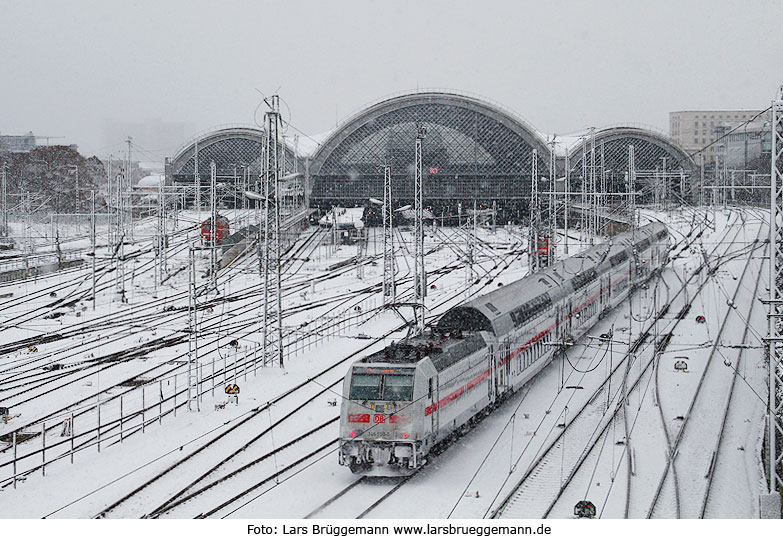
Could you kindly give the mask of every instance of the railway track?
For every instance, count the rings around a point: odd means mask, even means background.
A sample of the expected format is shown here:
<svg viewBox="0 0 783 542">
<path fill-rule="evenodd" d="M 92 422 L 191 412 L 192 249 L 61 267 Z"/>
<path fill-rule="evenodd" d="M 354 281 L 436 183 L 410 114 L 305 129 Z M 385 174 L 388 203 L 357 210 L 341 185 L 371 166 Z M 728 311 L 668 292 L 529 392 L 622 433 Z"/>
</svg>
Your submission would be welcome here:
<svg viewBox="0 0 783 542">
<path fill-rule="evenodd" d="M 360 477 L 305 516 L 304 519 L 323 518 L 335 519 L 348 516 L 357 519 L 362 519 L 385 501 L 421 471 L 417 471 L 410 475 L 400 478 L 371 478 L 364 476 Z M 361 510 L 358 514 L 354 513 L 357 509 Z"/>
<path fill-rule="evenodd" d="M 490 517 L 547 517 L 577 475 L 592 451 L 600 442 L 606 442 L 606 432 L 612 427 L 617 417 L 622 415 L 621 392 L 629 393 L 641 383 L 644 375 L 651 366 L 654 355 L 629 386 L 615 387 L 616 391 L 610 402 L 614 408 L 596 409 L 594 402 L 602 389 L 609 384 L 614 375 L 626 377 L 628 362 L 639 357 L 650 345 L 644 346 L 660 320 L 668 313 L 672 303 L 685 290 L 686 282 L 654 316 L 653 320 L 630 347 L 628 352 L 614 368 L 610 375 L 599 384 L 590 399 L 573 412 L 562 411 L 557 419 L 562 421 L 562 431 L 554 424 L 547 433 L 554 436 L 547 445 L 536 453 L 536 457 L 510 492 L 503 498 L 498 506 L 490 508 Z M 588 435 L 584 449 L 572 441 L 580 435 Z M 688 283 L 700 274 L 700 268 L 688 278 Z M 569 397 L 568 404 L 573 404 L 576 390 Z M 566 437 L 572 433 L 577 434 L 569 441 Z M 583 376 L 575 385 L 578 390 Z"/>
<path fill-rule="evenodd" d="M 220 485 L 220 493 L 230 492 L 233 497 L 199 516 L 211 516 L 224 509 L 237 500 L 259 489 L 266 483 L 280 476 L 321 452 L 329 454 L 335 450 L 329 448 L 337 442 L 332 440 L 301 456 L 287 460 L 287 465 L 283 471 L 269 472 L 270 458 L 276 455 L 272 452 L 263 455 L 260 459 L 246 461 L 237 467 L 234 454 L 220 461 L 220 464 L 192 481 L 174 497 L 148 514 L 154 517 L 169 513 L 176 508 L 179 515 L 185 510 L 191 510 L 199 504 L 188 504 L 192 500 L 200 497 L 214 488 Z M 253 479 L 262 478 L 261 482 L 243 489 L 243 481 L 237 474 L 244 473 L 247 478 L 247 470 L 253 468 Z M 287 419 L 302 407 L 323 394 L 325 387 L 307 400 L 298 400 L 299 407 L 293 408 Z M 298 442 L 304 436 L 308 436 L 323 427 L 323 424 L 296 438 L 292 442 Z M 339 380 L 333 384 L 336 385 L 341 382 L 344 375 L 344 368 L 340 367 L 341 374 Z M 241 447 L 241 451 L 250 451 L 249 443 Z M 336 368 L 350 358 L 346 358 L 335 365 Z M 324 421 L 332 424 L 336 419 Z M 219 474 L 218 467 L 222 468 L 223 474 Z M 254 443 L 260 436 L 252 438 Z M 229 465 L 234 465 L 234 469 L 229 469 Z M 208 494 L 205 502 L 210 502 Z M 312 448 L 318 443 L 311 443 Z M 401 327 L 392 331 L 400 331 Z"/>
<path fill-rule="evenodd" d="M 648 510 L 647 517 L 658 517 L 662 514 L 669 518 L 673 505 L 676 518 L 686 517 L 690 518 L 703 517 L 707 503 L 714 465 L 719 450 L 721 433 L 724 427 L 736 373 L 729 374 L 723 368 L 723 363 L 715 361 L 722 341 L 728 334 L 727 325 L 733 320 L 740 320 L 735 310 L 742 284 L 752 261 L 749 257 L 744 266 L 735 290 L 723 317 L 721 325 L 695 387 L 686 413 L 673 416 L 671 410 L 667 414 L 661 392 L 658 393 L 658 403 L 662 422 L 669 448 L 666 465 Z M 709 458 L 703 457 L 703 432 L 707 428 L 707 434 L 718 434 L 718 442 Z M 713 404 L 705 405 L 705 401 L 725 395 L 728 399 L 723 409 L 715 409 Z M 669 482 L 674 491 L 674 499 L 664 499 L 664 487 Z M 696 418 L 698 412 L 699 433 L 689 430 L 693 425 L 690 421 Z M 688 474 L 679 475 L 675 467 L 679 461 Z M 760 273 L 755 280 L 754 292 L 758 292 Z M 747 336 L 747 326 L 745 326 L 742 344 Z M 731 383 L 726 386 L 726 379 Z"/>
<path fill-rule="evenodd" d="M 611 477 L 610 487 L 606 492 L 603 502 L 597 504 L 602 513 L 612 492 L 616 474 L 620 469 L 619 464 L 612 459 L 611 473 L 607 472 L 609 468 L 604 464 L 609 460 L 600 458 L 606 447 L 613 448 L 614 438 L 609 438 L 608 425 L 604 427 L 604 437 L 599 446 L 597 437 L 592 443 L 579 464 L 574 480 L 571 484 L 573 488 L 564 492 L 565 497 L 555 506 L 550 507 L 551 513 L 557 516 L 570 515 L 570 508 L 577 500 L 586 499 L 589 491 L 595 496 L 596 488 L 590 489 L 592 479 L 599 467 L 598 462 L 603 461 L 602 471 L 604 478 Z M 624 427 L 624 442 L 617 443 L 623 445 L 620 454 L 620 461 L 625 460 L 626 466 L 625 517 L 629 517 L 632 497 L 638 503 L 634 508 L 638 511 L 646 489 L 644 481 L 637 481 L 637 491 L 631 491 L 631 480 L 639 480 L 635 471 L 638 467 L 635 453 L 631 444 L 631 435 L 641 416 L 641 403 L 645 400 L 643 395 L 639 402 L 639 410 L 634 414 L 629 411 L 627 399 L 622 402 L 622 408 L 615 412 L 616 417 L 621 417 Z M 667 352 L 674 329 L 664 330 L 653 357 L 654 367 L 646 366 L 645 371 L 649 369 L 654 373 L 653 382 L 657 375 L 660 365 L 660 357 Z M 674 507 L 679 496 L 680 485 L 673 483 L 677 480 L 672 476 L 668 487 L 671 498 L 669 505 L 671 516 L 675 514 Z M 674 327 L 683 319 L 682 309 L 675 318 Z M 662 394 L 655 389 L 652 396 L 660 399 Z M 699 292 L 705 287 L 706 282 L 699 285 Z M 578 487 L 588 487 L 582 494 Z M 642 422 L 642 430 L 650 425 Z M 614 459 L 615 453 L 612 449 L 611 455 Z M 711 276 L 716 269 L 709 271 Z M 625 392 L 620 397 L 627 397 Z M 616 498 L 614 508 L 617 509 Z M 689 307 L 689 302 L 683 308 Z M 645 396 L 649 390 L 645 389 Z M 720 262 L 720 266 L 726 262 Z"/>
</svg>

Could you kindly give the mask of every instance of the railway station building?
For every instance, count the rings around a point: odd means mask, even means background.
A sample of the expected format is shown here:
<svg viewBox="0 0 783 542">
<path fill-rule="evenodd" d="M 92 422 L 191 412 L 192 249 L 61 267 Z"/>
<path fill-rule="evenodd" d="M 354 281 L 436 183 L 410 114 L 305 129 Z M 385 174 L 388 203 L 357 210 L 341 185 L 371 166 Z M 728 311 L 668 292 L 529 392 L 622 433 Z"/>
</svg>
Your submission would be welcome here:
<svg viewBox="0 0 783 542">
<path fill-rule="evenodd" d="M 390 165 L 394 205 L 411 204 L 414 195 L 415 139 L 421 128 L 426 133 L 422 143 L 425 206 L 437 216 L 455 215 L 462 209 L 497 207 L 501 220 L 516 220 L 527 214 L 535 155 L 538 179 L 550 177 L 552 137 L 538 131 L 514 112 L 483 98 L 443 91 L 424 91 L 393 96 L 375 103 L 353 115 L 324 136 L 314 148 L 297 154 L 288 141 L 284 144 L 285 172 L 302 171 L 308 206 L 325 211 L 333 206 L 368 207 L 370 198 L 383 199 L 383 166 Z M 668 178 L 676 190 L 691 191 L 696 171 L 695 163 L 677 143 L 664 134 L 648 128 L 626 125 L 585 132 L 582 136 L 555 137 L 554 175 L 565 178 L 567 163 L 572 192 L 579 192 L 583 178 L 590 175 L 590 168 L 603 166 L 607 190 L 626 191 L 629 148 L 633 144 L 638 179 Z M 198 177 L 202 186 L 209 187 L 210 161 L 216 161 L 218 179 L 239 187 L 254 189 L 262 170 L 262 151 L 266 135 L 261 128 L 230 125 L 202 134 L 188 141 L 166 165 L 167 183 L 192 186 Z"/>
</svg>

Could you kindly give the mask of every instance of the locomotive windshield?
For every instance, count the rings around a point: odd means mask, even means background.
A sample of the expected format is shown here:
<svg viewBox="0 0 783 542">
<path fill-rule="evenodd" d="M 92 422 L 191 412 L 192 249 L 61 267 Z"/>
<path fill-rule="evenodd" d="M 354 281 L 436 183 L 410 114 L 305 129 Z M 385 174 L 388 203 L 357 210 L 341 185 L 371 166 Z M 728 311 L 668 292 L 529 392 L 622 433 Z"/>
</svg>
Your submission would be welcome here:
<svg viewBox="0 0 783 542">
<path fill-rule="evenodd" d="M 413 397 L 413 375 L 396 375 L 388 374 L 383 376 L 382 399 L 389 401 L 410 401 Z"/>
<path fill-rule="evenodd" d="M 352 376 L 349 400 L 356 400 L 409 401 L 413 399 L 413 373 L 406 370 L 401 373 L 388 373 L 384 374 L 374 373 L 367 373 L 363 368 L 355 368 Z"/>
<path fill-rule="evenodd" d="M 362 400 L 379 399 L 380 395 L 381 382 L 382 376 L 378 374 L 353 374 L 350 395 L 350 399 Z"/>
</svg>

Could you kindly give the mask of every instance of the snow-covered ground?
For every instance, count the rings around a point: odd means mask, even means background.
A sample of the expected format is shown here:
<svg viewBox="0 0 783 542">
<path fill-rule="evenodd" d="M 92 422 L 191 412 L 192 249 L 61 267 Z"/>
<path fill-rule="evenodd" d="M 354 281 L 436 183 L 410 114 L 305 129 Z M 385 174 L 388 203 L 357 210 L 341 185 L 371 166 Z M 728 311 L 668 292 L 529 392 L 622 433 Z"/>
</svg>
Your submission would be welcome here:
<svg viewBox="0 0 783 542">
<path fill-rule="evenodd" d="M 154 219 L 139 222 L 127 254 L 142 253 L 125 262 L 125 304 L 108 249 L 98 250 L 101 271 L 95 310 L 90 299 L 91 269 L 74 270 L 0 288 L 13 297 L 0 300 L 1 345 L 59 332 L 63 337 L 0 355 L 0 406 L 11 405 L 11 418 L 0 435 L 18 427 L 31 434 L 46 424 L 47 459 L 64 458 L 21 476 L 13 489 L 12 445 L 0 441 L 0 516 L 5 517 L 92 517 L 229 429 L 230 433 L 107 513 L 107 517 L 141 517 L 170 500 L 193 494 L 162 517 L 191 517 L 209 512 L 211 517 L 304 517 L 357 479 L 337 463 L 335 439 L 341 398 L 339 382 L 350 362 L 404 336 L 398 314 L 381 311 L 382 237 L 372 229 L 362 270 L 354 264 L 329 272 L 328 267 L 356 256 L 356 246 L 333 246 L 314 229 L 302 233 L 284 278 L 285 368 L 258 363 L 262 296 L 255 258 L 241 259 L 218 275 L 216 286 L 199 297 L 200 410 L 187 410 L 188 309 L 188 245 L 198 243 L 195 214 L 182 213 L 168 250 L 164 285 L 155 285 Z M 645 348 L 626 372 L 618 369 L 608 389 L 598 387 L 645 325 L 702 261 L 701 251 L 683 253 L 646 289 L 638 291 L 590 331 L 591 337 L 614 330 L 612 349 L 587 337 L 471 431 L 451 445 L 367 517 L 483 517 L 490 514 L 560 431 L 559 425 L 587 404 L 585 416 L 517 498 L 521 517 L 540 516 L 540 504 L 552 499 L 599 427 L 612 423 L 553 507 L 550 517 L 572 517 L 574 500 L 590 498 L 604 517 L 625 517 L 628 449 L 633 449 L 629 517 L 644 517 L 667 460 L 663 422 L 671 433 L 679 430 L 677 417 L 691 402 L 692 381 L 700 376 L 727 309 L 732 319 L 720 353 L 736 358 L 743 331 L 764 249 L 757 249 L 741 282 L 745 260 L 741 256 L 723 265 L 696 296 L 698 278 L 686 290 L 692 309 L 676 328 L 666 352 L 658 361 L 657 393 L 651 371 L 642 371 L 654 348 Z M 758 459 L 764 406 L 753 394 L 765 390 L 762 350 L 747 348 L 726 428 L 726 453 L 718 464 L 709 517 L 754 517 L 761 478 Z M 480 229 L 476 272 L 482 281 L 468 289 L 469 276 L 459 260 L 468 243 L 453 229 L 428 231 L 429 316 L 434 317 L 468 298 L 526 275 L 524 230 Z M 763 213 L 741 216 L 734 212 L 717 212 L 701 240 L 705 252 L 741 252 L 755 237 Z M 352 517 L 393 486 L 388 480 L 362 485 L 325 511 L 328 517 Z M 397 261 L 400 297 L 412 295 L 412 232 L 399 231 Z M 688 446 L 675 462 L 680 487 L 704 472 L 703 455 Z M 18 474 L 41 464 L 43 442 L 39 435 L 18 444 Z M 677 241 L 692 228 L 691 212 L 668 216 L 645 212 L 668 223 Z M 167 337 L 172 343 L 120 361 L 95 359 L 152 345 Z M 726 384 L 718 378 L 703 401 L 723 410 Z M 620 417 L 606 415 L 622 403 L 618 389 L 641 375 Z M 711 450 L 715 431 L 691 419 L 689 430 Z M 209 253 L 197 250 L 197 284 L 208 285 Z M 664 334 L 685 302 L 685 293 L 675 300 L 659 331 Z M 749 317 L 754 330 L 763 337 L 764 310 L 758 306 Z M 60 429 L 74 413 L 75 451 L 71 465 L 71 438 Z M 220 212 L 235 224 L 251 220 L 248 212 Z M 240 386 L 239 403 L 227 403 L 226 384 Z M 675 355 L 688 355 L 688 373 L 673 370 Z M 102 430 L 100 453 L 96 444 L 99 411 L 102 426 L 116 419 L 116 427 Z M 709 370 L 732 372 L 719 355 Z M 41 369 L 54 363 L 72 364 L 59 372 Z M 663 499 L 656 516 L 673 517 Z M 625 440 L 625 421 L 631 428 L 630 447 Z M 734 308 L 725 302 L 739 288 Z M 133 377 L 143 385 L 118 386 Z M 73 306 L 49 306 L 77 298 Z M 706 315 L 706 324 L 695 323 L 696 314 Z M 733 245 L 717 243 L 735 234 Z M 752 332 L 743 342 L 760 342 Z"/>
</svg>

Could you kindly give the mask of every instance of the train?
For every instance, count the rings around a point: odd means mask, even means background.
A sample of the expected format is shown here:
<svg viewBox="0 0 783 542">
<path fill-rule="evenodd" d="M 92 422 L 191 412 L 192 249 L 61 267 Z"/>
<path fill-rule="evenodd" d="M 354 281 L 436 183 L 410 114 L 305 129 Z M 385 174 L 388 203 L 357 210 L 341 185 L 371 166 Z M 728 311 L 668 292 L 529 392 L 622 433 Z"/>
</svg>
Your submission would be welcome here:
<svg viewBox="0 0 783 542">
<path fill-rule="evenodd" d="M 230 224 L 227 218 L 218 214 L 216 217 L 216 228 L 215 243 L 219 245 L 230 235 Z M 204 244 L 209 244 L 212 240 L 212 219 L 209 218 L 201 224 L 200 229 L 201 239 Z"/>
<path fill-rule="evenodd" d="M 579 339 L 604 315 L 624 300 L 632 290 L 646 282 L 668 262 L 669 234 L 665 224 L 655 222 L 619 235 L 535 273 L 450 309 L 422 333 L 391 345 L 352 364 L 344 380 L 339 430 L 338 462 L 355 472 L 371 476 L 405 476 L 425 465 L 431 451 L 458 432 L 476 423 L 493 408 L 523 386 L 548 365 L 557 350 Z"/>
</svg>

